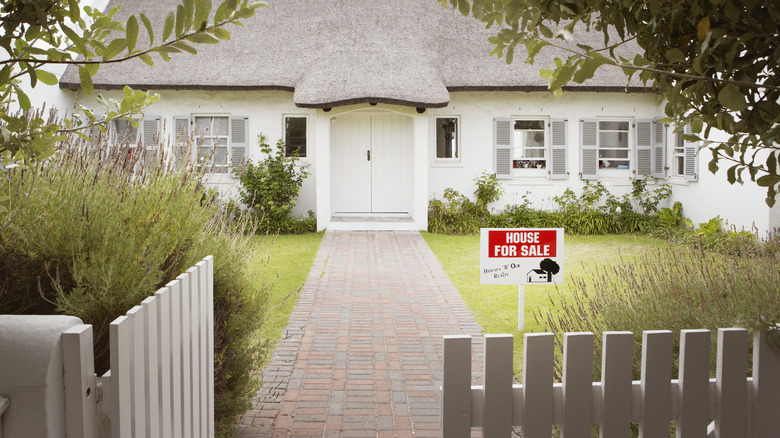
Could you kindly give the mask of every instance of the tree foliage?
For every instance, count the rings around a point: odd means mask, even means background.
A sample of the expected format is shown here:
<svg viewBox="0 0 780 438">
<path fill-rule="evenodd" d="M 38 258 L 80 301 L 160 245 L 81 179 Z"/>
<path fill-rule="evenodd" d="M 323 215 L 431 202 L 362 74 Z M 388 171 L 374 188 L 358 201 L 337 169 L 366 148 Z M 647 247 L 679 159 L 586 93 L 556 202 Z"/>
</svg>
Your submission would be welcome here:
<svg viewBox="0 0 780 438">
<path fill-rule="evenodd" d="M 621 68 L 628 78 L 636 78 L 657 88 L 666 100 L 665 115 L 679 126 L 690 125 L 693 132 L 684 136 L 688 141 L 702 141 L 713 153 L 708 167 L 714 174 L 723 162 L 727 163 L 727 178 L 730 183 L 742 183 L 745 176 L 767 190 L 766 204 L 772 206 L 780 186 L 780 81 L 777 76 L 780 65 L 780 4 L 773 0 L 647 0 L 625 1 L 603 0 L 437 0 L 444 6 L 452 5 L 464 15 L 470 15 L 499 30 L 489 39 L 495 46 L 493 53 L 512 63 L 517 46 L 525 47 L 526 62 L 532 63 L 540 51 L 555 47 L 567 55 L 556 59 L 554 68 L 540 70 L 540 76 L 548 80 L 549 89 L 559 96 L 569 82 L 582 83 L 591 78 L 599 68 Z M 597 32 L 603 36 L 603 44 L 594 47 L 578 43 L 576 32 Z M 723 142 L 705 141 L 714 127 L 728 134 L 728 140 Z"/>
<path fill-rule="evenodd" d="M 81 108 L 81 114 L 54 123 L 35 111 L 21 85 L 25 78 L 34 89 L 39 83 L 57 85 L 58 77 L 46 69 L 56 65 L 77 65 L 82 91 L 93 94 L 92 78 L 103 64 L 115 63 L 137 58 L 152 66 L 155 55 L 167 61 L 171 54 L 180 52 L 197 53 L 191 44 L 211 44 L 231 38 L 224 25 L 239 24 L 241 19 L 251 17 L 261 3 L 251 4 L 246 0 L 225 0 L 213 12 L 211 0 L 185 0 L 166 16 L 162 31 L 156 35 L 150 20 L 143 12 L 120 21 L 115 18 L 121 6 L 114 7 L 105 13 L 89 7 L 81 7 L 78 0 L 3 0 L 0 18 L 0 47 L 4 52 L 0 57 L 0 120 L 0 170 L 13 163 L 31 163 L 53 154 L 53 145 L 68 132 L 81 132 L 93 126 L 105 132 L 105 122 L 137 113 L 155 101 L 157 97 L 125 87 L 122 101 L 99 98 L 103 113 L 99 115 L 87 108 Z M 11 113 L 11 105 L 14 101 L 22 112 Z"/>
</svg>

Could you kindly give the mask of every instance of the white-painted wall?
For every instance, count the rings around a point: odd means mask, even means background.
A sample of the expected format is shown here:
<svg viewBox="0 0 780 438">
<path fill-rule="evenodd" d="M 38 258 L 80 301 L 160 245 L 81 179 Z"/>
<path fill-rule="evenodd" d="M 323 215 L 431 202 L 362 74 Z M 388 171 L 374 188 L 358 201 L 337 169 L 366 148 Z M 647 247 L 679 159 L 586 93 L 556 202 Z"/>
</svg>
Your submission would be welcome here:
<svg viewBox="0 0 780 438">
<path fill-rule="evenodd" d="M 335 108 L 331 111 L 298 108 L 293 104 L 291 91 L 162 91 L 160 100 L 147 110 L 147 114 L 163 116 L 166 132 L 170 134 L 173 115 L 212 114 L 244 115 L 249 118 L 250 145 L 247 156 L 254 161 L 262 158 L 255 137 L 263 132 L 273 144 L 283 136 L 283 115 L 303 115 L 308 117 L 308 156 L 300 162 L 309 165 L 310 176 L 304 183 L 295 210 L 295 214 L 305 214 L 308 209 L 318 212 L 318 228 L 335 227 L 330 221 L 330 125 L 332 117 L 352 111 L 390 111 L 407 115 L 413 119 L 415 163 L 413 173 L 414 196 L 412 214 L 415 228 L 425 229 L 427 220 L 427 202 L 431 197 L 441 198 L 445 189 L 450 187 L 472 197 L 476 178 L 484 171 L 493 173 L 493 117 L 522 117 L 567 118 L 569 179 L 549 180 L 544 171 L 531 170 L 528 175 L 503 182 L 505 193 L 495 208 L 518 202 L 527 194 L 533 207 L 548 209 L 556 207 L 551 198 L 562 194 L 568 186 L 579 195 L 585 182 L 579 177 L 579 119 L 602 118 L 633 120 L 663 117 L 660 97 L 654 94 L 567 92 L 559 99 L 546 92 L 451 92 L 451 103 L 446 108 L 430 109 L 419 115 L 414 108 L 380 104 L 376 106 L 362 105 Z M 685 216 L 697 223 L 719 216 L 738 229 L 757 228 L 760 237 L 780 226 L 780 206 L 770 209 L 764 204 L 765 191 L 751 183 L 733 186 L 726 183 L 725 170 L 714 176 L 707 171 L 709 151 L 700 153 L 699 178 L 695 183 L 673 178 L 647 184 L 651 191 L 664 181 L 672 185 L 674 197 L 660 206 L 668 206 L 675 201 L 683 202 Z M 458 117 L 460 122 L 460 159 L 454 162 L 437 160 L 435 156 L 435 120 L 437 116 Z M 615 195 L 619 196 L 631 190 L 633 170 L 614 170 L 602 173 L 599 180 Z M 237 193 L 237 179 L 227 176 L 219 176 L 208 181 L 227 195 L 235 197 Z M 59 92 L 57 99 L 71 103 L 76 95 L 69 91 Z M 78 100 L 89 107 L 94 103 L 93 97 L 83 97 Z M 103 94 L 119 97 L 119 91 Z M 671 166 L 671 154 L 667 152 L 667 164 Z M 669 128 L 669 145 L 674 136 Z M 630 143 L 635 141 L 632 127 Z"/>
</svg>

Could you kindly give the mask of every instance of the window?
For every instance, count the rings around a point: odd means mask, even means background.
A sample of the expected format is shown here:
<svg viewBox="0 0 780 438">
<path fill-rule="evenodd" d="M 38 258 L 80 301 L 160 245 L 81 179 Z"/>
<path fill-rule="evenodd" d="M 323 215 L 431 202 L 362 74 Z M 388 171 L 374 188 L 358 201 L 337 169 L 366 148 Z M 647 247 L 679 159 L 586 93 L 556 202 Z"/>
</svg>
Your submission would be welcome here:
<svg viewBox="0 0 780 438">
<path fill-rule="evenodd" d="M 248 119 L 243 116 L 218 116 L 196 115 L 191 118 L 198 152 L 198 165 L 204 167 L 207 172 L 216 173 L 227 173 L 231 167 L 236 168 L 243 165 L 248 143 L 247 137 L 248 133 Z M 189 135 L 186 129 L 189 125 L 186 116 L 178 116 L 173 119 L 177 130 L 177 141 L 187 139 Z"/>
<path fill-rule="evenodd" d="M 138 140 L 138 127 L 133 127 L 131 120 L 121 119 L 115 119 L 113 122 L 114 137 L 113 135 L 114 144 L 121 146 L 125 146 L 136 147 Z M 133 120 L 138 123 L 137 119 Z"/>
<path fill-rule="evenodd" d="M 513 169 L 526 169 L 530 168 L 543 169 L 547 169 L 547 149 L 545 129 L 545 121 L 541 120 L 515 120 L 514 125 L 514 134 Z"/>
<path fill-rule="evenodd" d="M 227 173 L 227 167 L 228 144 L 229 134 L 229 118 L 225 116 L 196 116 L 194 119 L 195 133 L 198 146 L 198 154 L 199 164 L 209 166 L 208 170 L 214 173 Z"/>
<path fill-rule="evenodd" d="M 459 159 L 458 118 L 454 117 L 437 117 L 435 122 L 436 124 L 436 159 Z"/>
<path fill-rule="evenodd" d="M 599 169 L 629 169 L 630 163 L 629 127 L 630 123 L 627 121 L 598 121 L 599 142 L 598 151 L 599 164 Z"/>
<path fill-rule="evenodd" d="M 673 153 L 673 167 L 672 172 L 675 177 L 685 177 L 685 146 L 683 138 L 683 132 L 676 132 L 675 135 L 675 139 Z"/>
<path fill-rule="evenodd" d="M 284 127 L 285 133 L 284 135 L 286 148 L 285 153 L 287 157 L 295 156 L 300 157 L 307 157 L 307 118 L 304 116 L 287 116 L 283 119 L 285 123 Z"/>
</svg>

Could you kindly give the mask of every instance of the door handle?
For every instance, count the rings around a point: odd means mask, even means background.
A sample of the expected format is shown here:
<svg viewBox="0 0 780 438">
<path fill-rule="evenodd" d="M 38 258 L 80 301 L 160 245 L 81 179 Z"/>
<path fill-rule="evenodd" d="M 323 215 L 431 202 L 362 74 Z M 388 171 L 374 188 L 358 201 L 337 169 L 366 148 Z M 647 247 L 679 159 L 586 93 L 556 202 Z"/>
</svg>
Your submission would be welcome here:
<svg viewBox="0 0 780 438">
<path fill-rule="evenodd" d="M 368 149 L 366 153 L 367 155 L 367 161 L 371 161 L 371 151 L 369 150 Z"/>
</svg>

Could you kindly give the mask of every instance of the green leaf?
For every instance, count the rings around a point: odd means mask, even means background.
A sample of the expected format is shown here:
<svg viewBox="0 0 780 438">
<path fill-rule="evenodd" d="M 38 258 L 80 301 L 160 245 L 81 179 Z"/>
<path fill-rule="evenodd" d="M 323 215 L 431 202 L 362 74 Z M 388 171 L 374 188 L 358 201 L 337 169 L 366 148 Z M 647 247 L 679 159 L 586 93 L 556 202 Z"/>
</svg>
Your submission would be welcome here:
<svg viewBox="0 0 780 438">
<path fill-rule="evenodd" d="M 215 44 L 219 42 L 219 40 L 211 35 L 204 32 L 198 32 L 186 38 L 189 41 L 199 44 Z"/>
<path fill-rule="evenodd" d="M 24 111 L 29 111 L 30 107 L 31 107 L 31 103 L 28 96 L 19 88 L 17 86 L 16 91 L 16 95 L 20 108 Z"/>
<path fill-rule="evenodd" d="M 184 34 L 185 28 L 185 22 L 186 18 L 185 17 L 186 13 L 185 9 L 182 5 L 178 5 L 177 7 L 175 21 L 175 34 L 176 38 L 180 38 Z"/>
<path fill-rule="evenodd" d="M 141 20 L 147 32 L 147 34 L 149 38 L 149 43 L 151 46 L 154 42 L 154 35 L 153 28 L 150 21 L 146 16 L 145 14 L 141 13 L 140 14 Z"/>
<path fill-rule="evenodd" d="M 704 41 L 710 29 L 710 22 L 709 15 L 707 15 L 698 23 L 697 28 L 697 35 L 700 41 Z"/>
<path fill-rule="evenodd" d="M 665 56 L 668 61 L 672 63 L 683 63 L 686 59 L 684 53 L 678 48 L 673 48 L 665 52 Z"/>
<path fill-rule="evenodd" d="M 118 38 L 110 42 L 103 53 L 103 61 L 109 60 L 115 57 L 127 48 L 127 43 L 126 39 L 122 38 Z"/>
<path fill-rule="evenodd" d="M 68 15 L 71 21 L 74 23 L 78 22 L 80 15 L 80 8 L 78 0 L 68 0 Z"/>
<path fill-rule="evenodd" d="M 461 14 L 465 16 L 468 16 L 470 12 L 470 4 L 469 2 L 464 0 L 460 0 L 458 3 L 458 8 Z"/>
<path fill-rule="evenodd" d="M 192 54 L 197 54 L 197 50 L 191 46 L 182 41 L 180 41 L 173 43 L 172 46 Z"/>
<path fill-rule="evenodd" d="M 152 57 L 148 54 L 142 54 L 138 56 L 143 62 L 150 66 L 153 66 L 154 63 Z"/>
<path fill-rule="evenodd" d="M 133 51 L 137 42 L 138 33 L 139 29 L 138 22 L 135 16 L 131 15 L 128 19 L 126 23 L 126 47 L 129 52 Z"/>
<path fill-rule="evenodd" d="M 552 31 L 546 26 L 542 24 L 540 24 L 537 28 L 545 38 L 553 38 L 554 35 Z"/>
<path fill-rule="evenodd" d="M 162 42 L 165 42 L 170 36 L 173 30 L 175 22 L 175 16 L 173 12 L 169 12 L 165 19 L 163 29 Z"/>
<path fill-rule="evenodd" d="M 581 63 L 579 68 L 576 72 L 573 77 L 574 82 L 581 83 L 588 79 L 592 78 L 595 72 L 599 67 L 603 65 L 611 62 L 609 59 L 599 55 L 594 55 L 594 57 L 586 60 Z"/>
<path fill-rule="evenodd" d="M 47 85 L 54 85 L 58 84 L 58 80 L 56 75 L 44 70 L 37 70 L 36 72 L 38 80 Z"/>
<path fill-rule="evenodd" d="M 200 30 L 205 28 L 212 6 L 211 0 L 197 0 L 195 4 L 195 13 L 193 22 L 195 29 Z"/>
<path fill-rule="evenodd" d="M 193 17 L 195 10 L 195 0 L 183 0 L 184 12 L 184 22 L 183 24 L 185 33 L 192 27 L 193 21 Z"/>
<path fill-rule="evenodd" d="M 768 174 L 769 175 L 764 175 L 756 179 L 757 185 L 763 187 L 770 187 L 780 183 L 780 176 Z"/>
<path fill-rule="evenodd" d="M 745 97 L 734 84 L 726 84 L 718 94 L 718 101 L 727 108 L 734 111 L 742 111 L 748 107 Z"/>
<path fill-rule="evenodd" d="M 210 30 L 211 33 L 218 38 L 224 40 L 230 40 L 231 36 L 230 32 L 220 27 L 218 27 Z"/>
<path fill-rule="evenodd" d="M 91 77 L 87 70 L 84 66 L 79 66 L 79 77 L 82 90 L 89 95 L 93 94 L 93 85 Z"/>
</svg>

